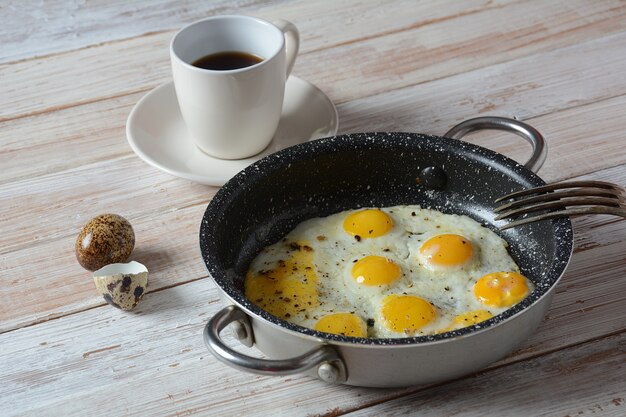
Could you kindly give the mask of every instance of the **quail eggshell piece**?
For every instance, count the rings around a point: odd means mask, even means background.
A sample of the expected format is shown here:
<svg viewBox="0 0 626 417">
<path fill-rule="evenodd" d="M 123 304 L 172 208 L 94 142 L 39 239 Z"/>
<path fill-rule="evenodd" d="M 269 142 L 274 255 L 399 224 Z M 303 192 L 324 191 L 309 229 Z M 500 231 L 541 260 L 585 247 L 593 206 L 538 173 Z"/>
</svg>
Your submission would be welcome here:
<svg viewBox="0 0 626 417">
<path fill-rule="evenodd" d="M 148 283 L 148 270 L 143 264 L 133 261 L 129 263 L 117 263 L 108 265 L 94 272 L 93 277 L 96 287 L 103 296 L 105 301 L 115 307 L 125 310 L 132 310 L 139 302 L 142 298 L 146 290 Z"/>
<path fill-rule="evenodd" d="M 109 264 L 126 262 L 130 256 L 135 244 L 135 237 L 133 229 L 130 223 L 124 217 L 114 214 L 104 214 L 91 219 L 80 231 L 75 244 L 75 251 L 78 262 L 86 269 L 91 271 L 95 271 Z"/>
</svg>

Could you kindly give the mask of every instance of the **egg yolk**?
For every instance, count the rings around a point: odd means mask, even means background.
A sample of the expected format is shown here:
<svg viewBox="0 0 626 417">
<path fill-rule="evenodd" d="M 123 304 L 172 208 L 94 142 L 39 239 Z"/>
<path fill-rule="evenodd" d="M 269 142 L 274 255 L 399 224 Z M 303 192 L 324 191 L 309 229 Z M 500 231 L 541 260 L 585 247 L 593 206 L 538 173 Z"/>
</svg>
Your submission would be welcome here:
<svg viewBox="0 0 626 417">
<path fill-rule="evenodd" d="M 429 239 L 420 247 L 419 251 L 429 265 L 447 267 L 458 267 L 463 265 L 470 261 L 474 255 L 474 249 L 472 243 L 465 237 L 455 234 L 440 234 Z"/>
<path fill-rule="evenodd" d="M 323 317 L 315 324 L 314 329 L 318 331 L 340 335 L 354 337 L 367 337 L 367 330 L 366 323 L 358 316 L 352 313 L 333 313 L 335 314 L 330 314 Z"/>
<path fill-rule="evenodd" d="M 301 312 L 319 305 L 319 296 L 317 288 L 318 277 L 313 266 L 313 254 L 307 242 L 299 242 L 294 246 L 298 248 L 289 259 L 279 261 L 276 267 L 270 270 L 257 272 L 248 271 L 244 283 L 244 293 L 248 299 L 271 314 L 281 318 L 287 319 Z"/>
<path fill-rule="evenodd" d="M 400 266 L 394 262 L 384 257 L 371 255 L 361 259 L 354 264 L 352 270 L 352 276 L 358 284 L 369 286 L 383 285 L 390 284 L 399 279 L 402 273 Z"/>
<path fill-rule="evenodd" d="M 417 331 L 428 324 L 436 318 L 437 313 L 432 304 L 425 300 L 416 296 L 392 294 L 384 298 L 381 306 L 380 313 L 383 325 L 388 329 L 398 333 L 403 333 L 407 335 L 412 335 Z"/>
<path fill-rule="evenodd" d="M 517 303 L 526 297 L 529 291 L 527 280 L 524 276 L 516 272 L 497 272 L 483 276 L 474 286 L 474 294 L 479 301 L 486 305 L 498 307 L 509 307 Z"/>
<path fill-rule="evenodd" d="M 493 316 L 491 313 L 485 310 L 474 310 L 456 316 L 453 321 L 451 325 L 443 330 L 442 332 L 446 332 L 470 326 L 481 322 L 487 320 Z"/>
<path fill-rule="evenodd" d="M 366 209 L 351 214 L 344 220 L 343 227 L 346 232 L 356 237 L 363 238 L 375 238 L 387 234 L 394 226 L 393 221 L 389 215 L 379 209 Z"/>
</svg>

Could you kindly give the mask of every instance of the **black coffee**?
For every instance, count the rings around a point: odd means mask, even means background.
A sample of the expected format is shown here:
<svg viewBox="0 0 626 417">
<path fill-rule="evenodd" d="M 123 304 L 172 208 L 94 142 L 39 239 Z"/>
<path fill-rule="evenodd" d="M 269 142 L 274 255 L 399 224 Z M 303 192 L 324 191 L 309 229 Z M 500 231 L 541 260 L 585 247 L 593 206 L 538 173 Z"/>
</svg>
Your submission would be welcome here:
<svg viewBox="0 0 626 417">
<path fill-rule="evenodd" d="M 233 70 L 248 67 L 254 65 L 263 61 L 263 58 L 259 57 L 259 56 L 244 52 L 232 51 L 226 51 L 205 56 L 193 62 L 192 65 L 201 68 L 211 70 Z"/>
</svg>

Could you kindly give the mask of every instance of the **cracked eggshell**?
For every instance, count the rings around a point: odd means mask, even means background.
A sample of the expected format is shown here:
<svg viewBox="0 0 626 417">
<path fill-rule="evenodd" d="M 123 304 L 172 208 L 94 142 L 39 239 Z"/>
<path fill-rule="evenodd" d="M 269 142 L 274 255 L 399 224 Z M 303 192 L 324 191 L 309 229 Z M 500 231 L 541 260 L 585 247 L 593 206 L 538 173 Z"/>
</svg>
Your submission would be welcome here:
<svg viewBox="0 0 626 417">
<path fill-rule="evenodd" d="M 107 303 L 123 310 L 132 310 L 139 302 L 142 298 L 146 290 L 148 282 L 148 270 L 143 264 L 133 261 L 129 263 L 120 263 L 110 264 L 95 271 L 93 277 L 96 287 L 100 292 Z"/>
</svg>

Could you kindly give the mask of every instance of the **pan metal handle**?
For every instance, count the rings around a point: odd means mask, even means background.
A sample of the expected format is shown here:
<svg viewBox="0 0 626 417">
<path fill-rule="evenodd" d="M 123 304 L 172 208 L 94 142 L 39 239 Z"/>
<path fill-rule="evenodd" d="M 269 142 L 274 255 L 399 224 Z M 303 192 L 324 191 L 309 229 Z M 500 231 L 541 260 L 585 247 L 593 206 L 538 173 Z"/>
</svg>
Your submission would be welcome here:
<svg viewBox="0 0 626 417">
<path fill-rule="evenodd" d="M 513 133 L 527 140 L 532 146 L 532 154 L 530 158 L 524 165 L 527 169 L 537 173 L 545 161 L 547 154 L 547 145 L 541 133 L 531 126 L 518 120 L 501 117 L 488 116 L 484 117 L 475 118 L 464 121 L 450 129 L 444 136 L 449 138 L 460 139 L 469 133 L 479 130 L 500 130 Z"/>
<path fill-rule="evenodd" d="M 287 359 L 272 360 L 257 358 L 245 355 L 232 349 L 224 343 L 220 336 L 221 331 L 231 323 L 239 323 L 239 327 L 236 329 L 237 337 L 243 339 L 243 343 L 248 346 L 253 346 L 253 333 L 251 325 L 246 313 L 234 305 L 231 305 L 222 309 L 209 320 L 204 329 L 204 341 L 211 353 L 220 361 L 232 367 L 257 374 L 278 376 L 295 374 L 317 367 L 317 375 L 324 381 L 330 383 L 344 383 L 348 377 L 345 365 L 335 349 L 328 345 L 321 345 L 299 356 Z"/>
</svg>

